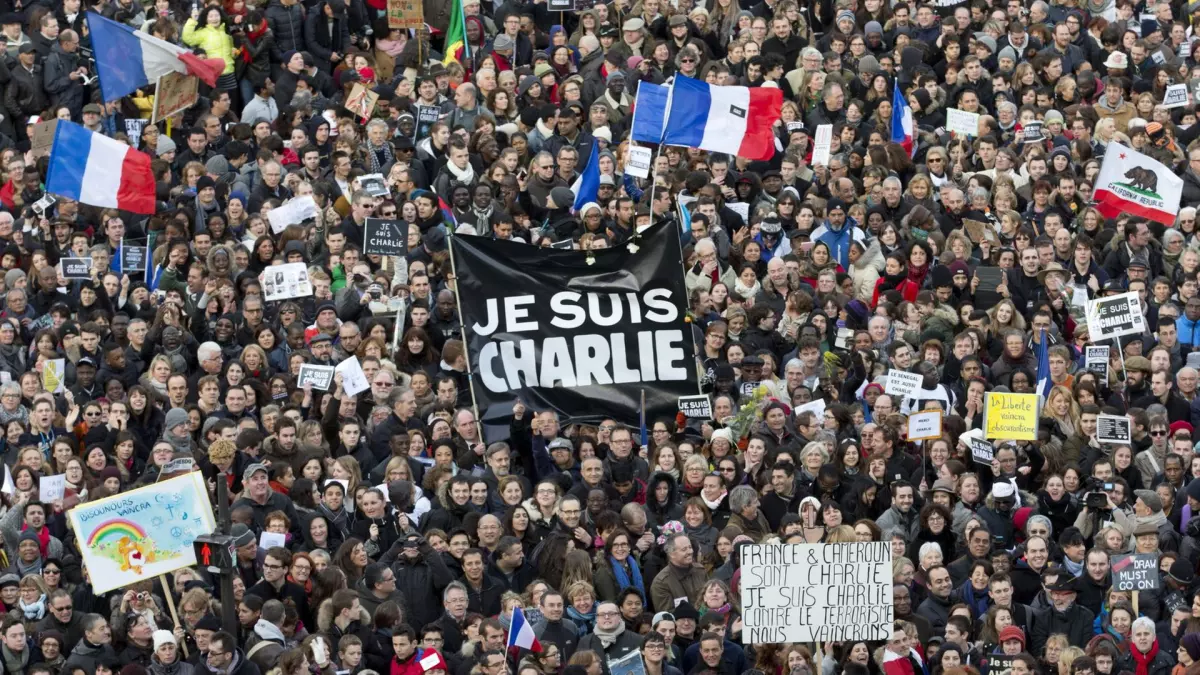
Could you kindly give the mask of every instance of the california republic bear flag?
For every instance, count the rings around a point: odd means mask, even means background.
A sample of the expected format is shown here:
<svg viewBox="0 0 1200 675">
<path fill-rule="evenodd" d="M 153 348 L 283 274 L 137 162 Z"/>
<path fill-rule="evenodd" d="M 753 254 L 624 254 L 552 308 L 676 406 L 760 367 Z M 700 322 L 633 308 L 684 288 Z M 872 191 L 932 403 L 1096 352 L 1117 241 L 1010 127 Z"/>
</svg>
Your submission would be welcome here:
<svg viewBox="0 0 1200 675">
<path fill-rule="evenodd" d="M 1165 166 L 1146 155 L 1115 142 L 1109 144 L 1096 184 L 1093 198 L 1097 203 L 1098 208 L 1106 218 L 1114 218 L 1125 212 L 1162 223 L 1169 226 L 1173 224 L 1179 209 L 1183 183 L 1182 179 Z"/>
</svg>

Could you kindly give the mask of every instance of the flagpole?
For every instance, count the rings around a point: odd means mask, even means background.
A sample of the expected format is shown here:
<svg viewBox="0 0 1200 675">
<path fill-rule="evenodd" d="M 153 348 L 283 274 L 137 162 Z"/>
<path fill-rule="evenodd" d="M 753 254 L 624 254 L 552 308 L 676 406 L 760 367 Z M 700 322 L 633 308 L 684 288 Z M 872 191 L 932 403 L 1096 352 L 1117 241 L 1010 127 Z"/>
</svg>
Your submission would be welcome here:
<svg viewBox="0 0 1200 675">
<path fill-rule="evenodd" d="M 478 405 L 474 389 L 474 383 L 467 337 L 467 330 L 463 321 L 463 313 L 461 305 L 461 295 L 458 288 L 458 279 L 453 250 L 455 237 L 452 232 L 447 238 L 450 254 L 450 261 L 455 283 L 454 292 L 456 304 L 459 315 L 461 337 L 463 344 L 463 353 L 466 364 L 469 388 L 472 402 L 472 406 L 479 435 L 480 442 L 484 442 L 482 421 L 480 417 Z"/>
<path fill-rule="evenodd" d="M 654 196 L 657 185 L 657 160 L 660 156 L 665 144 L 665 138 L 673 100 L 674 88 L 673 82 L 668 91 L 668 96 L 664 112 L 664 119 L 657 150 L 652 163 L 651 172 L 650 205 L 651 224 L 654 225 L 654 214 L 653 210 Z M 636 216 L 634 222 L 634 235 L 637 235 Z M 684 270 L 686 276 L 686 267 Z"/>
</svg>

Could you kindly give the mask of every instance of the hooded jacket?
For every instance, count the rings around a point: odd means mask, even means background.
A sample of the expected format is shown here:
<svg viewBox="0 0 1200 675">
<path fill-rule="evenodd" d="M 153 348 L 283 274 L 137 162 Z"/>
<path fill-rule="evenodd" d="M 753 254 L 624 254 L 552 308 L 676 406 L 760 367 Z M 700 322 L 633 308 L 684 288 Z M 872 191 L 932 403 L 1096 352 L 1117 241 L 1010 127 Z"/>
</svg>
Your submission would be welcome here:
<svg viewBox="0 0 1200 675">
<path fill-rule="evenodd" d="M 680 504 L 678 482 L 672 475 L 662 471 L 657 471 L 650 477 L 646 489 L 646 502 L 644 507 L 647 517 L 647 527 L 660 527 L 667 522 L 682 519 L 683 510 Z M 657 486 L 662 483 L 666 483 L 668 487 L 668 496 L 665 503 L 659 503 L 656 498 Z"/>
</svg>

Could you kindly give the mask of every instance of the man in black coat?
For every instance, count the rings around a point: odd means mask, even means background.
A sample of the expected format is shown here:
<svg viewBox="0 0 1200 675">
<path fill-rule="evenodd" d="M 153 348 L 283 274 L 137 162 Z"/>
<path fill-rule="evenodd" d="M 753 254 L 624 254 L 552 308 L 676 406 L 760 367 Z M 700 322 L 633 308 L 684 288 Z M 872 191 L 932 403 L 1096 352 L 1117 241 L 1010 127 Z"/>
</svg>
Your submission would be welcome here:
<svg viewBox="0 0 1200 675">
<path fill-rule="evenodd" d="M 346 14 L 346 5 L 344 0 L 326 0 L 314 8 L 305 22 L 304 39 L 308 49 L 313 56 L 317 68 L 326 72 L 332 72 L 333 68 L 345 57 L 347 49 L 352 46 Z"/>
<path fill-rule="evenodd" d="M 1095 616 L 1089 609 L 1075 603 L 1078 592 L 1078 579 L 1060 569 L 1054 569 L 1043 572 L 1043 581 L 1050 595 L 1052 605 L 1034 613 L 1031 630 L 1031 653 L 1041 653 L 1048 638 L 1055 633 L 1061 633 L 1067 636 L 1069 645 L 1083 648 L 1093 636 L 1093 623 Z"/>
<path fill-rule="evenodd" d="M 82 79 L 86 71 L 78 55 L 79 37 L 73 30 L 65 30 L 59 35 L 58 42 L 53 47 L 45 62 L 43 76 L 44 88 L 54 106 L 66 106 L 70 111 L 74 119 L 80 119 L 85 101 L 85 90 Z"/>
<path fill-rule="evenodd" d="M 501 597 L 506 588 L 502 582 L 487 572 L 484 552 L 480 549 L 469 549 L 462 554 L 463 576 L 459 579 L 468 589 L 468 604 L 469 610 L 486 616 L 494 616 L 500 613 L 501 607 Z"/>
<path fill-rule="evenodd" d="M 48 107 L 48 99 L 44 88 L 42 67 L 37 61 L 37 50 L 31 42 L 20 45 L 17 61 L 10 69 L 11 79 L 5 93 L 5 108 L 20 120 L 19 128 L 23 128 L 25 119 L 33 115 L 38 115 Z"/>
<path fill-rule="evenodd" d="M 273 599 L 283 601 L 291 600 L 300 618 L 308 625 L 312 625 L 306 594 L 303 587 L 286 579 L 290 568 L 292 555 L 290 551 L 283 547 L 273 547 L 267 550 L 262 567 L 262 580 L 247 590 L 248 594 L 260 597 L 265 601 Z"/>
<path fill-rule="evenodd" d="M 437 620 L 439 613 L 439 598 L 442 592 L 453 580 L 453 575 L 438 552 L 434 550 L 424 538 L 414 534 L 399 540 L 379 559 L 381 563 L 391 565 L 395 575 L 396 589 L 403 593 L 408 602 L 408 612 L 411 618 L 411 624 L 424 626 Z"/>
<path fill-rule="evenodd" d="M 268 25 L 275 38 L 272 48 L 271 58 L 274 63 L 286 66 L 285 54 L 292 51 L 302 52 L 307 48 L 304 35 L 305 19 L 299 0 L 271 0 L 266 10 L 265 15 Z"/>
<path fill-rule="evenodd" d="M 945 566 L 939 565 L 930 568 L 927 572 L 930 594 L 920 605 L 917 609 L 917 613 L 927 619 L 935 636 L 943 636 L 953 600 L 951 596 L 953 588 L 950 574 Z"/>
</svg>

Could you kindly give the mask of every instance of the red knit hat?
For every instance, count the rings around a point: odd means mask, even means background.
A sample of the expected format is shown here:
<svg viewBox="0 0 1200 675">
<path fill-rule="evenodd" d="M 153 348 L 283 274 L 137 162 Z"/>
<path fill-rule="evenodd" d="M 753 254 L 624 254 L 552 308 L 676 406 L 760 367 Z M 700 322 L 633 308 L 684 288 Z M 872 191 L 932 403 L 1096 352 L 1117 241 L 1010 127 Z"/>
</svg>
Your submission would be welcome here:
<svg viewBox="0 0 1200 675">
<path fill-rule="evenodd" d="M 1024 646 L 1026 642 L 1025 633 L 1021 628 L 1015 625 L 1011 625 L 1004 628 L 1000 631 L 999 637 L 1001 644 L 1009 640 L 1017 640 Z"/>
</svg>

